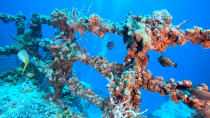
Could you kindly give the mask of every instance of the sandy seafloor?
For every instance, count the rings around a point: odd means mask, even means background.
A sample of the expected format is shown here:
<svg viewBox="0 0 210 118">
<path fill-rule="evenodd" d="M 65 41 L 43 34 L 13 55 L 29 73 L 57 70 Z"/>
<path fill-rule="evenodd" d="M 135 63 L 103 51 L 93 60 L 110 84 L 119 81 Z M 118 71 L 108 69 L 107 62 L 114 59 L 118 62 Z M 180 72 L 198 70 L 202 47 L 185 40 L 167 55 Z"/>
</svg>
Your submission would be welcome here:
<svg viewBox="0 0 210 118">
<path fill-rule="evenodd" d="M 0 92 L 1 96 L 0 97 L 0 118 L 56 118 L 60 116 L 61 116 L 62 111 L 60 107 L 56 104 L 55 105 L 52 101 L 46 100 L 42 97 L 49 93 L 53 92 L 53 90 L 50 86 L 44 87 L 39 87 L 35 85 L 33 85 L 33 81 L 26 77 L 24 82 L 18 82 L 17 85 L 13 85 L 6 83 L 2 83 L 1 81 Z M 162 104 L 159 108 L 153 111 L 148 110 L 143 116 L 148 116 L 148 118 L 186 118 L 191 115 L 194 111 L 190 109 L 185 105 L 181 102 L 177 103 L 173 103 L 172 101 L 168 100 Z M 75 112 L 81 112 L 85 113 L 86 117 L 91 118 L 101 118 L 102 116 L 102 110 L 101 112 L 99 108 L 94 107 L 91 103 L 88 103 L 86 99 L 82 99 L 78 97 L 73 96 L 73 97 L 69 94 L 68 93 L 68 87 L 65 87 L 64 91 L 64 95 L 61 101 L 65 101 L 67 105 L 68 103 L 68 108 Z"/>
<path fill-rule="evenodd" d="M 1 81 L 0 92 L 1 96 L 0 97 L 0 118 L 54 118 L 59 117 L 62 112 L 62 109 L 56 104 L 51 101 L 44 99 L 45 95 L 50 93 L 54 91 L 53 90 L 50 86 L 48 87 L 39 87 L 35 85 L 34 86 L 32 82 L 28 77 L 24 82 L 20 82 L 16 85 L 12 85 L 7 83 L 2 83 Z M 68 87 L 65 87 L 64 92 L 65 95 L 63 96 L 62 101 L 66 101 L 66 103 L 72 111 L 85 113 L 85 115 L 91 118 L 97 118 L 101 117 L 102 113 L 99 109 L 92 106 L 92 104 L 88 103 L 87 100 L 79 98 L 79 97 L 69 95 L 68 92 Z"/>
</svg>

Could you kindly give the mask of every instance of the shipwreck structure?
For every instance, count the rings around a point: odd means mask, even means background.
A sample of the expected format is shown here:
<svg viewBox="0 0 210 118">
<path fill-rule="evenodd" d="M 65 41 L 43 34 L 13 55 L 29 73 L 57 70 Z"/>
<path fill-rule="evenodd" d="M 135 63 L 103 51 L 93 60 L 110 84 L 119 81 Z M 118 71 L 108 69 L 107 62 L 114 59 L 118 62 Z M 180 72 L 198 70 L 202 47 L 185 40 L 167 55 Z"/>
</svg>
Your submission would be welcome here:
<svg viewBox="0 0 210 118">
<path fill-rule="evenodd" d="M 12 38 L 16 40 L 14 44 L 3 47 L 0 47 L 0 55 L 6 55 L 17 54 L 19 50 L 24 49 L 27 51 L 32 58 L 29 67 L 36 69 L 37 74 L 37 78 L 45 76 L 54 89 L 54 93 L 48 96 L 52 100 L 65 108 L 65 104 L 60 101 L 64 85 L 68 86 L 70 91 L 78 96 L 85 97 L 88 101 L 92 102 L 102 110 L 104 118 L 135 117 L 135 118 L 140 117 L 143 112 L 138 108 L 140 106 L 141 100 L 140 88 L 146 90 L 153 92 L 159 92 L 161 96 L 170 95 L 172 101 L 176 102 L 181 101 L 191 108 L 197 111 L 201 116 L 210 117 L 210 93 L 208 92 L 208 88 L 205 84 L 195 87 L 190 80 L 186 80 L 177 82 L 172 79 L 167 82 L 161 77 L 152 76 L 152 73 L 146 67 L 149 60 L 147 55 L 148 51 L 153 50 L 157 52 L 164 52 L 169 46 L 184 45 L 188 40 L 194 44 L 200 44 L 206 49 L 210 48 L 210 30 L 203 30 L 202 28 L 196 27 L 184 31 L 179 29 L 179 28 L 183 23 L 176 25 L 171 24 L 172 17 L 166 10 L 156 11 L 150 16 L 136 16 L 131 13 L 128 13 L 127 20 L 120 23 L 115 23 L 94 14 L 89 17 L 82 15 L 74 9 L 70 13 L 66 10 L 59 10 L 55 9 L 51 16 L 46 16 L 35 13 L 31 17 L 29 22 L 26 22 L 26 18 L 23 14 L 11 15 L 3 13 L 0 13 L 0 19 L 5 23 L 14 22 L 17 27 L 17 37 L 12 36 Z M 75 32 L 78 32 L 82 35 L 87 32 L 91 32 L 99 37 L 103 38 L 106 33 L 115 33 L 123 37 L 123 41 L 126 45 L 127 51 L 127 56 L 125 56 L 123 64 L 113 63 L 108 62 L 105 58 L 99 55 L 97 56 L 91 56 L 84 47 L 82 47 L 77 43 L 78 37 L 76 37 Z M 78 77 L 72 73 L 73 63 L 76 62 L 81 62 L 92 67 L 108 79 L 110 84 L 106 85 L 110 92 L 110 96 L 106 98 L 101 97 L 92 90 L 80 82 Z M 59 29 L 59 34 L 54 36 L 53 38 L 42 39 L 42 24 L 47 24 Z M 41 48 L 49 55 L 40 55 L 37 50 Z M 25 27 L 29 25 L 28 29 Z"/>
</svg>

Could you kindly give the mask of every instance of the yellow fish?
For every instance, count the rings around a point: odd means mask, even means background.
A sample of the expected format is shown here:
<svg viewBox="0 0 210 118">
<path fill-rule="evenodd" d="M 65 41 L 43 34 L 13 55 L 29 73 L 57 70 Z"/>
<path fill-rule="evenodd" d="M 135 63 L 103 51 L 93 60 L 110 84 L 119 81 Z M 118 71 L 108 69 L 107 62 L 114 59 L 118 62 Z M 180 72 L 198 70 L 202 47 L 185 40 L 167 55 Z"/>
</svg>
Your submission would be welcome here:
<svg viewBox="0 0 210 118">
<path fill-rule="evenodd" d="M 19 59 L 24 63 L 25 63 L 24 70 L 23 68 L 22 74 L 24 74 L 24 72 L 29 62 L 29 58 L 28 54 L 26 50 L 20 50 L 17 55 L 18 55 Z"/>
</svg>

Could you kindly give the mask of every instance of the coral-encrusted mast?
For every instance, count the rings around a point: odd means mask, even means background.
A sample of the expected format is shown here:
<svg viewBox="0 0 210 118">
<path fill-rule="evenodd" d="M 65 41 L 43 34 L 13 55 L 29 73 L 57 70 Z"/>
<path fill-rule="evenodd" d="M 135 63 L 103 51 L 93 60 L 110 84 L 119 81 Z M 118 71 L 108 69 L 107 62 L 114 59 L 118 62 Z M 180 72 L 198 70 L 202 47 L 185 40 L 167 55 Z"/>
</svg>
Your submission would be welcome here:
<svg viewBox="0 0 210 118">
<path fill-rule="evenodd" d="M 121 102 L 129 100 L 129 105 L 137 109 L 141 101 L 140 95 L 139 88 L 148 89 L 153 92 L 159 91 L 161 95 L 169 94 L 172 96 L 172 100 L 176 102 L 180 99 L 190 106 L 197 110 L 201 109 L 205 109 L 207 105 L 207 101 L 201 103 L 194 97 L 188 95 L 181 91 L 185 91 L 178 88 L 184 88 L 192 87 L 191 82 L 186 80 L 185 80 L 183 85 L 180 81 L 177 85 L 172 79 L 169 83 L 163 81 L 163 78 L 157 77 L 151 77 L 151 74 L 149 70 L 145 70 L 148 61 L 147 52 L 153 49 L 158 52 L 162 52 L 170 45 L 174 46 L 178 44 L 183 45 L 188 40 L 195 44 L 199 43 L 205 48 L 209 48 L 210 46 L 209 30 L 203 31 L 199 28 L 195 27 L 193 30 L 189 30 L 183 31 L 178 29 L 180 25 L 176 26 L 171 25 L 171 21 L 172 17 L 164 10 L 155 12 L 152 16 L 146 17 L 141 16 L 137 17 L 131 14 L 127 17 L 127 21 L 121 25 L 115 24 L 103 19 L 96 15 L 92 15 L 89 19 L 87 18 L 73 16 L 75 14 L 71 14 L 64 10 L 60 11 L 55 10 L 52 16 L 52 22 L 53 26 L 57 27 L 65 33 L 74 32 L 78 31 L 82 34 L 88 31 L 98 35 L 99 37 L 103 37 L 106 32 L 112 33 L 116 33 L 123 36 L 123 41 L 127 44 L 128 54 L 125 58 L 124 65 L 118 66 L 120 71 L 117 76 L 114 72 L 118 70 L 110 68 L 108 63 L 103 58 L 99 57 L 95 60 L 94 58 L 92 59 L 88 56 L 83 56 L 87 58 L 82 61 L 86 63 L 90 62 L 89 64 L 108 78 L 110 78 L 110 73 L 113 73 L 113 78 L 110 80 L 110 84 L 107 86 L 114 97 L 115 102 Z M 71 15 L 75 18 L 71 18 Z"/>
<path fill-rule="evenodd" d="M 0 13 L 0 20 L 1 20 L 5 23 L 11 22 L 15 22 L 17 29 L 17 36 L 19 37 L 14 37 L 13 35 L 9 35 L 16 41 L 14 44 L 5 46 L 6 47 L 0 47 L 0 54 L 9 55 L 13 54 L 17 54 L 19 50 L 24 49 L 26 49 L 30 55 L 34 55 L 38 56 L 39 40 L 42 36 L 42 24 L 46 24 L 50 25 L 51 24 L 51 20 L 50 17 L 37 14 L 37 13 L 32 14 L 32 18 L 31 16 L 30 21 L 28 24 L 30 27 L 30 28 L 26 30 L 26 17 L 22 14 L 20 13 L 14 16 L 8 15 L 9 14 Z"/>
<path fill-rule="evenodd" d="M 8 14 L 0 13 L 0 19 L 5 23 L 11 22 L 15 22 L 15 24 L 17 27 L 17 35 L 20 35 L 24 33 L 25 28 L 26 24 L 25 19 L 26 21 L 26 17 L 22 14 L 20 13 L 14 16 Z"/>
<path fill-rule="evenodd" d="M 162 95 L 170 95 L 172 100 L 175 102 L 182 101 L 191 108 L 199 112 L 203 116 L 210 117 L 210 103 L 209 105 L 210 98 L 210 94 L 208 91 L 208 87 L 204 84 L 194 88 L 191 81 L 187 80 L 180 82 L 175 82 L 172 78 L 169 82 L 165 82 L 162 77 L 153 77 L 150 71 L 145 69 L 148 62 L 148 58 L 147 54 L 149 50 L 154 50 L 158 52 L 163 52 L 169 45 L 176 46 L 177 44 L 184 45 L 188 39 L 194 44 L 199 44 L 206 48 L 210 48 L 210 31 L 195 27 L 194 29 L 183 31 L 178 29 L 183 23 L 177 26 L 171 25 L 172 16 L 165 10 L 155 12 L 150 16 L 136 16 L 130 13 L 127 17 L 126 21 L 119 24 L 101 18 L 95 14 L 90 17 L 90 18 L 83 16 L 74 10 L 71 13 L 66 10 L 55 10 L 52 14 L 51 19 L 43 17 L 45 23 L 50 24 L 56 28 L 60 29 L 60 33 L 52 39 L 41 40 L 37 40 L 37 44 L 52 55 L 51 59 L 45 60 L 40 59 L 36 55 L 30 54 L 33 56 L 32 63 L 48 78 L 48 82 L 53 85 L 55 92 L 51 97 L 54 101 L 58 101 L 61 96 L 63 87 L 64 85 L 68 85 L 70 90 L 72 93 L 82 97 L 86 97 L 89 101 L 93 101 L 94 104 L 102 109 L 104 113 L 103 117 L 117 118 L 120 117 L 140 117 L 140 111 L 138 108 L 141 101 L 140 93 L 139 89 L 141 88 L 153 92 L 158 92 Z M 127 55 L 124 60 L 124 64 L 111 63 L 101 56 L 91 56 L 86 52 L 85 48 L 80 47 L 76 41 L 77 40 L 74 32 L 78 32 L 82 35 L 88 31 L 102 38 L 107 33 L 116 33 L 122 36 L 127 49 Z M 110 83 L 106 86 L 110 91 L 110 97 L 106 99 L 98 96 L 93 91 L 81 84 L 78 80 L 79 79 L 72 74 L 72 64 L 77 61 L 82 62 L 91 66 L 95 69 L 100 72 L 102 76 L 106 77 Z M 35 39 L 40 38 L 40 35 L 35 35 Z M 3 54 L 4 49 L 0 50 L 1 54 Z M 37 19 L 41 20 L 39 15 Z M 44 23 L 40 21 L 39 25 Z M 33 27 L 29 29 L 33 31 Z M 0 17 L 2 20 L 5 17 Z M 35 25 L 38 22 L 34 22 Z"/>
</svg>

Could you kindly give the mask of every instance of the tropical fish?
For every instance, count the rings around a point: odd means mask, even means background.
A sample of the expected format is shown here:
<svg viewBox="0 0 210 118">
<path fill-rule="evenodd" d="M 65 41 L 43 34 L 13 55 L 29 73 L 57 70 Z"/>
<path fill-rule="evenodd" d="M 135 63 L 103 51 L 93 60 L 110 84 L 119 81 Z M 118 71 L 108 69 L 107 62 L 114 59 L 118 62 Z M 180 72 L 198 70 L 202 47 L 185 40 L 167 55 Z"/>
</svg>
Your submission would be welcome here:
<svg viewBox="0 0 210 118">
<path fill-rule="evenodd" d="M 24 70 L 23 69 L 22 67 L 16 67 L 16 71 L 20 72 Z"/>
<path fill-rule="evenodd" d="M 107 48 L 110 50 L 112 50 L 114 47 L 114 43 L 112 42 L 108 42 L 107 44 Z"/>
<path fill-rule="evenodd" d="M 26 74 L 26 77 L 31 78 L 35 77 L 35 74 L 31 72 L 30 72 Z"/>
<path fill-rule="evenodd" d="M 25 62 L 25 65 L 23 69 L 22 74 L 24 74 L 24 72 L 29 62 L 29 58 L 28 54 L 26 50 L 20 50 L 17 55 L 18 55 L 18 57 L 24 64 Z"/>
<path fill-rule="evenodd" d="M 172 62 L 172 60 L 164 56 L 160 56 L 158 59 L 159 63 L 163 66 L 172 66 L 177 67 L 177 64 Z"/>
</svg>

